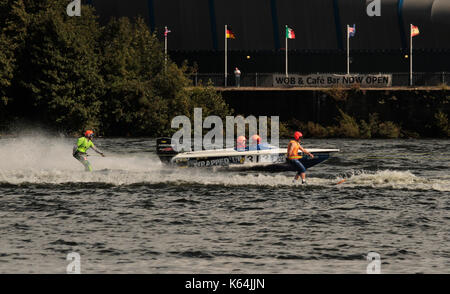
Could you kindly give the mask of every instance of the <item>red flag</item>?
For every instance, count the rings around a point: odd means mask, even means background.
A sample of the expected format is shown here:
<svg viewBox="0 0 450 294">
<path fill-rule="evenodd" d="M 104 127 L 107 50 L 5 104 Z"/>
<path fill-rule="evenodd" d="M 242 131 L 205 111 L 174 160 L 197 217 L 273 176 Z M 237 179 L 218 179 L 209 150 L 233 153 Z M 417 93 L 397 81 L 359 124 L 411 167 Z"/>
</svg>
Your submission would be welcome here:
<svg viewBox="0 0 450 294">
<path fill-rule="evenodd" d="M 169 28 L 165 27 L 165 29 L 164 36 L 167 37 L 168 33 L 172 32 L 171 31 L 167 29 Z"/>
<path fill-rule="evenodd" d="M 419 33 L 419 28 L 416 26 L 412 25 L 411 28 L 411 36 L 413 37 L 419 35 L 420 31 Z"/>
</svg>

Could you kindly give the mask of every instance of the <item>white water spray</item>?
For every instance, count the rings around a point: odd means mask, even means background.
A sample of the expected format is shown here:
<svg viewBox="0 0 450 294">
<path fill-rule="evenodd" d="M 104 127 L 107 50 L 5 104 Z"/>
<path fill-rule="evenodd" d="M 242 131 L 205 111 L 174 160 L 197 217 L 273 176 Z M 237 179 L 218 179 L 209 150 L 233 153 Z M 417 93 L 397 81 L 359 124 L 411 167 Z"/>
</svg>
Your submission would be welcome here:
<svg viewBox="0 0 450 294">
<path fill-rule="evenodd" d="M 108 150 L 108 146 L 103 146 L 105 141 L 94 139 L 94 144 L 105 152 L 106 158 L 92 156 L 88 158 L 94 169 L 92 173 L 84 172 L 84 168 L 72 155 L 72 148 L 77 138 L 56 137 L 34 131 L 34 134 L 11 138 L 0 139 L 0 183 L 19 185 L 28 183 L 39 184 L 90 183 L 104 183 L 113 185 L 150 184 L 159 184 L 163 183 L 173 185 L 197 184 L 204 185 L 285 187 L 294 186 L 292 179 L 295 173 L 259 173 L 225 172 L 206 170 L 168 167 L 161 163 L 155 153 L 147 152 L 125 153 L 118 153 L 113 150 L 125 151 L 121 139 L 117 139 L 117 146 L 113 146 L 112 150 Z M 397 189 L 450 191 L 450 179 L 426 179 L 417 176 L 407 171 L 395 171 L 385 170 L 374 173 L 359 172 L 351 175 L 345 183 L 335 186 L 339 178 L 326 179 L 314 177 L 314 169 L 308 172 L 308 186 L 317 187 L 335 187 L 341 189 L 356 187 L 364 187 L 378 189 Z"/>
</svg>

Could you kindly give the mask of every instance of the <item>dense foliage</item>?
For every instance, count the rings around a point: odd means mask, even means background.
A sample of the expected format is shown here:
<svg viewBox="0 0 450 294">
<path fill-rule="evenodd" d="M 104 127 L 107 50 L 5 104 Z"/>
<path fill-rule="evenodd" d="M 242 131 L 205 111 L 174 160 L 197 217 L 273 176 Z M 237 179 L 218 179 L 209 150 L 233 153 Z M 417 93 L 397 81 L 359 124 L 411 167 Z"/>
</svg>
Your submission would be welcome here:
<svg viewBox="0 0 450 294">
<path fill-rule="evenodd" d="M 210 87 L 192 88 L 186 74 L 187 66 L 179 67 L 169 60 L 165 66 L 163 49 L 155 33 L 151 33 L 142 19 L 130 20 L 126 18 L 113 19 L 105 26 L 100 26 L 92 6 L 82 6 L 82 17 L 67 17 L 66 10 L 68 0 L 0 0 L 0 122 L 3 130 L 14 122 L 25 119 L 29 122 L 42 124 L 62 132 L 77 133 L 86 128 L 94 128 L 97 132 L 107 135 L 153 136 L 166 135 L 170 132 L 170 121 L 175 115 L 193 113 L 193 107 L 202 107 L 204 112 L 221 116 L 229 115 L 230 111 L 220 95 Z"/>
</svg>

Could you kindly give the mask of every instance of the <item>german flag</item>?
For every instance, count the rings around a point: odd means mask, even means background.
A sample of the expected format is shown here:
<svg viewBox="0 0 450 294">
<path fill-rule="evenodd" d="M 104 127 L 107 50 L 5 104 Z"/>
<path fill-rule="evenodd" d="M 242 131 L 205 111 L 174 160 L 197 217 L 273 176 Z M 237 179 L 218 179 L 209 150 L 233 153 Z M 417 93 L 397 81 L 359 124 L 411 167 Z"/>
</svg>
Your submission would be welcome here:
<svg viewBox="0 0 450 294">
<path fill-rule="evenodd" d="M 226 38 L 229 39 L 235 39 L 235 36 L 231 29 L 227 28 L 226 31 Z"/>
</svg>

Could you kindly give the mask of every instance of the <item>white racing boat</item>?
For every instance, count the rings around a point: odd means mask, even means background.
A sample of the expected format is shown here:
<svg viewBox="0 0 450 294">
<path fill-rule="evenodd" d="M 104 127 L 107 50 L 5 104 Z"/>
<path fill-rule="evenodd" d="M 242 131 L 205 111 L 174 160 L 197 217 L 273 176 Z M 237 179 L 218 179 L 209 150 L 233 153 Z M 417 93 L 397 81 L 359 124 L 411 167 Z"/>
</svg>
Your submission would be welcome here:
<svg viewBox="0 0 450 294">
<path fill-rule="evenodd" d="M 289 164 L 287 160 L 287 148 L 267 147 L 272 149 L 238 151 L 232 148 L 226 149 L 222 149 L 195 151 L 178 152 L 174 150 L 170 138 L 157 138 L 157 154 L 162 162 L 168 164 L 180 167 L 195 167 L 199 168 L 214 167 L 220 167 L 257 170 L 284 171 L 295 171 L 294 167 Z M 300 161 L 307 169 L 328 159 L 332 153 L 339 152 L 339 149 L 322 149 L 308 148 L 307 150 L 314 155 L 314 158 L 298 153 L 301 157 Z"/>
</svg>

